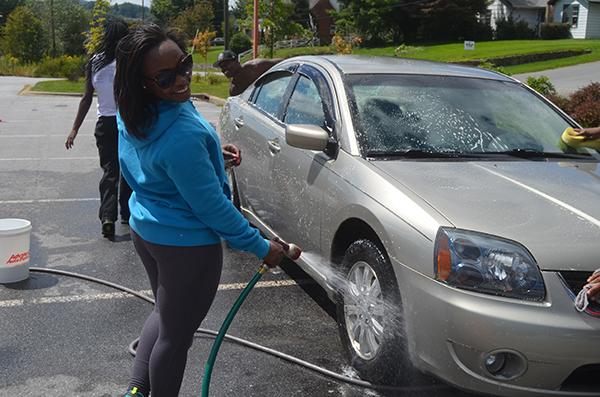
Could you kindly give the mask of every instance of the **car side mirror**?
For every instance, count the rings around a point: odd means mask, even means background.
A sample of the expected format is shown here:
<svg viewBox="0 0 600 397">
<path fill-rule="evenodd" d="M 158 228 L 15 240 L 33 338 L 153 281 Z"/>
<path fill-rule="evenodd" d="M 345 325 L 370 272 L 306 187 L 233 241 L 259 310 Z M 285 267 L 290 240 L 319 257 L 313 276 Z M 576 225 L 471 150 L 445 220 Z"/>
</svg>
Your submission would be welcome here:
<svg viewBox="0 0 600 397">
<path fill-rule="evenodd" d="M 316 125 L 295 124 L 291 125 L 287 125 L 285 131 L 286 142 L 288 145 L 302 149 L 322 151 L 327 147 L 329 139 L 329 133 L 321 127 Z"/>
</svg>

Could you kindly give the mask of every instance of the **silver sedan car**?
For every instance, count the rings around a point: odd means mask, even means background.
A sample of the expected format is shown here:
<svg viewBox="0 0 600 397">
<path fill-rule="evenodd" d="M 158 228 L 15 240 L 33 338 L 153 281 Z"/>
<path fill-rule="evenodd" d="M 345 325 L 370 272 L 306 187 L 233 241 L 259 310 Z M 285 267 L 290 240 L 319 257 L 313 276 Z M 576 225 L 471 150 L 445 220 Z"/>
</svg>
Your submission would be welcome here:
<svg viewBox="0 0 600 397">
<path fill-rule="evenodd" d="M 505 396 L 600 396 L 600 308 L 591 305 L 584 313 L 574 309 L 574 298 L 591 272 L 600 267 L 600 188 L 599 155 L 593 150 L 563 146 L 560 137 L 564 130 L 578 125 L 547 100 L 514 79 L 495 72 L 446 64 L 388 58 L 345 56 L 294 57 L 275 66 L 239 96 L 228 99 L 220 117 L 222 140 L 239 145 L 245 162 L 231 174 L 235 202 L 248 219 L 270 237 L 277 236 L 299 244 L 307 253 L 296 263 L 326 289 L 336 303 L 341 342 L 352 365 L 364 379 L 383 384 L 403 382 L 417 368 L 466 390 Z"/>
</svg>

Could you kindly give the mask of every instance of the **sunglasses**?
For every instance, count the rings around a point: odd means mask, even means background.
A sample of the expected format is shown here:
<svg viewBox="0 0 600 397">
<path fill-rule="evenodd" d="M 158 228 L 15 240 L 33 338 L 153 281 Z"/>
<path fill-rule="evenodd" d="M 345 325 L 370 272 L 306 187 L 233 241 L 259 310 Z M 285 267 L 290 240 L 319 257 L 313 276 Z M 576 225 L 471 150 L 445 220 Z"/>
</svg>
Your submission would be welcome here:
<svg viewBox="0 0 600 397">
<path fill-rule="evenodd" d="M 162 89 L 166 89 L 170 87 L 174 84 L 177 75 L 179 75 L 187 78 L 191 78 L 193 66 L 193 59 L 191 54 L 188 54 L 180 60 L 176 68 L 160 71 L 156 76 L 151 78 L 149 77 L 146 78 L 154 82 L 158 87 Z"/>
</svg>

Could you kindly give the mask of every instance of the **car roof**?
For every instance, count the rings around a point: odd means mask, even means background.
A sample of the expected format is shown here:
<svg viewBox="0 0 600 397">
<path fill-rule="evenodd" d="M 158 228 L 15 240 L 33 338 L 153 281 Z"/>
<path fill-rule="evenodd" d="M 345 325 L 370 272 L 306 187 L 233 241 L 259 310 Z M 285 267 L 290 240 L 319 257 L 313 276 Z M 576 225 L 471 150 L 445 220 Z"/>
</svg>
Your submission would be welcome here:
<svg viewBox="0 0 600 397">
<path fill-rule="evenodd" d="M 291 60 L 309 61 L 321 64 L 329 63 L 334 65 L 341 74 L 405 74 L 449 76 L 479 78 L 515 82 L 511 78 L 500 73 L 478 68 L 447 63 L 383 56 L 338 55 L 321 55 L 319 56 L 304 56 L 287 59 Z"/>
</svg>

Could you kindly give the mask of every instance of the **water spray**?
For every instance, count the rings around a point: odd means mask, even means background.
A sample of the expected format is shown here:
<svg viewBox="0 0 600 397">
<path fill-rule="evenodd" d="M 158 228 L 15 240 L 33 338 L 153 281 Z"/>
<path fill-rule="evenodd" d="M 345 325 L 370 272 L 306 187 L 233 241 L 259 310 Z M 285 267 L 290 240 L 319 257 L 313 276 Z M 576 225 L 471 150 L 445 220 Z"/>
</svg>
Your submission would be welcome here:
<svg viewBox="0 0 600 397">
<path fill-rule="evenodd" d="M 271 268 L 264 262 L 251 280 L 241 293 L 227 315 L 220 329 L 214 342 L 207 362 L 205 368 L 205 372 L 202 383 L 202 397 L 208 397 L 212 370 L 220 347 L 228 329 L 236 314 L 250 292 L 263 275 Z M 293 260 L 298 260 L 302 252 L 298 246 L 292 243 L 288 243 L 276 237 L 272 240 L 283 248 L 287 257 Z"/>
</svg>

